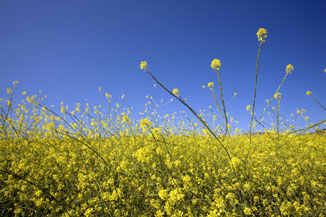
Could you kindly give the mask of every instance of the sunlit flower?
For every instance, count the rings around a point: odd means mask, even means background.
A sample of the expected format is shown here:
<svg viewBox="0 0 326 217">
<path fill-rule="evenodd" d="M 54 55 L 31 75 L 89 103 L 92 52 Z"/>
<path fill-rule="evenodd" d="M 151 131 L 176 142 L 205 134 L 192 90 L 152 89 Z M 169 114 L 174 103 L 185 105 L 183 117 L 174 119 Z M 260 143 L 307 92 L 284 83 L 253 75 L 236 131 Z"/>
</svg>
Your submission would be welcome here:
<svg viewBox="0 0 326 217">
<path fill-rule="evenodd" d="M 148 65 L 146 61 L 142 61 L 140 64 L 140 68 L 143 70 L 146 70 L 148 67 Z"/>
<path fill-rule="evenodd" d="M 260 28 L 257 32 L 258 41 L 262 42 L 263 43 L 267 41 L 265 40 L 264 40 L 267 36 L 267 30 L 264 28 Z"/>
<path fill-rule="evenodd" d="M 203 84 L 202 88 L 206 88 L 205 84 L 204 86 Z"/>
<path fill-rule="evenodd" d="M 179 89 L 175 88 L 174 90 L 173 88 L 173 94 L 178 97 L 179 95 L 180 97 L 180 94 Z"/>
<path fill-rule="evenodd" d="M 211 88 L 215 85 L 214 84 L 213 82 L 209 82 L 207 86 Z"/>
<path fill-rule="evenodd" d="M 247 111 L 251 110 L 251 106 L 249 105 L 247 105 L 246 108 L 246 110 L 249 110 Z"/>
<path fill-rule="evenodd" d="M 282 96 L 282 94 L 278 92 L 277 91 L 274 95 L 275 100 L 276 99 L 280 99 Z"/>
<path fill-rule="evenodd" d="M 294 69 L 293 65 L 291 64 L 290 64 L 286 66 L 286 72 L 287 74 L 291 74 Z"/>
<path fill-rule="evenodd" d="M 211 68 L 213 69 L 220 70 L 221 64 L 220 60 L 218 59 L 213 59 L 211 63 Z"/>
<path fill-rule="evenodd" d="M 234 95 L 235 96 L 239 95 L 235 92 Z"/>
<path fill-rule="evenodd" d="M 308 96 L 312 96 L 312 95 L 311 91 L 306 91 L 306 95 Z"/>
</svg>

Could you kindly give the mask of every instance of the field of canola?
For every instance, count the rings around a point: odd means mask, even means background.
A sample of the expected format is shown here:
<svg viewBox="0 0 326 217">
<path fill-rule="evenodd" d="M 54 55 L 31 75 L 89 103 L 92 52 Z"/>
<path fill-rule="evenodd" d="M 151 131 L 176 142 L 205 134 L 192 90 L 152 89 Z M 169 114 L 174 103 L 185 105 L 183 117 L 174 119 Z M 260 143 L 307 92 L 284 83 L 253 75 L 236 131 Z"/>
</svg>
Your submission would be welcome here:
<svg viewBox="0 0 326 217">
<path fill-rule="evenodd" d="M 166 116 L 159 122 L 151 115 L 136 121 L 132 116 L 132 112 L 128 107 L 124 110 L 118 105 L 105 114 L 101 105 L 90 109 L 90 105 L 83 106 L 78 103 L 72 112 L 62 104 L 60 115 L 43 104 L 44 99 L 35 95 L 29 96 L 23 93 L 23 100 L 14 103 L 14 89 L 7 89 L 8 98 L 0 101 L 0 216 L 181 216 L 326 216 L 326 136 L 324 132 L 314 133 L 304 133 L 305 129 L 295 129 L 296 126 L 280 127 L 279 115 L 272 128 L 265 127 L 264 133 L 253 133 L 259 120 L 255 117 L 254 104 L 246 108 L 251 111 L 252 121 L 249 134 L 234 133 L 226 114 L 221 87 L 220 89 L 221 101 L 217 103 L 224 126 L 217 129 L 210 128 L 202 115 L 190 110 L 198 120 L 193 122 L 186 120 L 179 125 L 172 124 L 171 116 Z M 266 30 L 260 29 L 257 34 L 261 46 L 265 42 Z M 180 97 L 178 88 L 170 92 L 178 100 L 188 106 Z M 214 59 L 211 67 L 219 72 L 220 60 Z M 147 62 L 142 62 L 140 67 L 156 79 L 148 70 Z M 279 102 L 280 94 L 277 90 L 272 99 Z M 325 126 L 323 121 L 308 128 Z M 288 66 L 286 70 L 286 76 L 294 69 Z M 214 85 L 211 81 L 207 86 L 213 91 Z M 106 94 L 107 99 L 110 106 L 110 95 Z M 165 87 L 156 80 L 160 86 Z"/>
</svg>

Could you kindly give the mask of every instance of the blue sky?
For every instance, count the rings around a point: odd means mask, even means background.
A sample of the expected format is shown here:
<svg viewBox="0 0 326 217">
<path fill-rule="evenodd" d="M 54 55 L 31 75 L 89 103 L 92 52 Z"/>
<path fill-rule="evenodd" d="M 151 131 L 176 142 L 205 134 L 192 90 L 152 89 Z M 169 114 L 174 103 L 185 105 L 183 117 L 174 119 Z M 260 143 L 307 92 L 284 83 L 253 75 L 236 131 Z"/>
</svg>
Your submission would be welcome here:
<svg viewBox="0 0 326 217">
<path fill-rule="evenodd" d="M 268 30 L 267 42 L 263 45 L 258 79 L 257 106 L 258 114 L 265 107 L 265 99 L 271 97 L 284 76 L 286 64 L 294 64 L 294 70 L 280 91 L 283 95 L 281 113 L 287 116 L 299 109 L 305 108 L 312 123 L 325 119 L 326 113 L 304 93 L 309 89 L 321 103 L 326 104 L 326 97 L 324 89 L 326 82 L 326 13 L 326 1 L 264 1 L 210 1 L 168 0 L 164 1 L 148 0 L 123 0 L 119 1 L 101 0 L 86 1 L 82 0 L 29 1 L 1 0 L 0 5 L 0 88 L 0 96 L 5 96 L 5 90 L 15 80 L 20 81 L 17 91 L 26 91 L 31 95 L 41 90 L 48 95 L 47 105 L 53 104 L 58 108 L 62 101 L 71 107 L 77 102 L 84 102 L 86 98 L 91 105 L 104 104 L 99 97 L 98 86 L 102 87 L 103 93 L 108 92 L 113 95 L 114 101 L 119 102 L 122 94 L 126 95 L 125 101 L 137 112 L 143 110 L 147 95 L 151 95 L 158 101 L 162 99 L 169 100 L 170 96 L 159 88 L 153 88 L 154 83 L 148 75 L 139 69 L 140 61 L 146 60 L 152 72 L 170 89 L 179 88 L 182 96 L 187 98 L 187 102 L 197 110 L 213 105 L 213 101 L 207 89 L 201 87 L 211 81 L 217 84 L 217 75 L 210 67 L 211 60 L 216 57 L 222 61 L 221 77 L 226 101 L 232 97 L 235 91 L 239 94 L 227 108 L 228 112 L 242 123 L 238 127 L 246 128 L 250 115 L 244 111 L 247 104 L 252 104 L 257 53 L 259 43 L 256 36 L 257 31 L 261 26 Z M 175 102 L 161 107 L 158 111 L 162 114 L 184 109 L 181 105 Z"/>
</svg>

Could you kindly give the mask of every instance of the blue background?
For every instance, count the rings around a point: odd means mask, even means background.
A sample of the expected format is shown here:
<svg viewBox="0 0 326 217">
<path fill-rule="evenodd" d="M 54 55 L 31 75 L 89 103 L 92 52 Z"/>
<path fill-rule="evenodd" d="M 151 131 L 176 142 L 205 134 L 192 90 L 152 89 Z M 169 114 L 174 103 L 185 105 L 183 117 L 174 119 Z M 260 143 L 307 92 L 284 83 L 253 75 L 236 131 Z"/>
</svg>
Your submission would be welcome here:
<svg viewBox="0 0 326 217">
<path fill-rule="evenodd" d="M 221 72 L 223 88 L 226 101 L 232 98 L 234 91 L 239 95 L 227 106 L 228 113 L 240 121 L 239 128 L 247 128 L 251 118 L 245 105 L 252 104 L 258 43 L 256 33 L 260 27 L 266 28 L 268 32 L 267 42 L 263 44 L 259 71 L 257 99 L 257 112 L 260 113 L 266 104 L 265 99 L 271 98 L 285 74 L 285 65 L 294 64 L 294 70 L 281 89 L 282 97 L 281 113 L 287 117 L 298 109 L 305 108 L 312 123 L 325 119 L 326 114 L 305 92 L 309 89 L 322 104 L 326 104 L 325 86 L 326 76 L 326 1 L 267 1 L 263 0 L 239 1 L 232 0 L 218 1 L 168 0 L 164 1 L 148 0 L 123 0 L 117 1 L 105 0 L 71 0 L 35 1 L 1 0 L 0 5 L 0 96 L 5 97 L 7 89 L 15 79 L 19 81 L 18 92 L 27 91 L 29 95 L 42 90 L 48 97 L 45 104 L 59 108 L 62 101 L 72 109 L 76 102 L 84 103 L 86 98 L 92 105 L 105 104 L 104 92 L 112 93 L 114 102 L 121 102 L 120 95 L 126 94 L 125 100 L 137 113 L 144 110 L 145 96 L 150 95 L 157 101 L 163 99 L 167 102 L 171 97 L 159 87 L 154 88 L 152 79 L 139 68 L 139 63 L 144 60 L 148 62 L 150 70 L 170 89 L 179 88 L 181 94 L 196 110 L 205 109 L 214 104 L 208 90 L 201 87 L 211 81 L 217 85 L 217 75 L 210 67 L 211 60 L 218 57 L 222 64 Z M 161 115 L 185 109 L 177 102 L 158 107 Z M 102 86 L 102 99 L 99 95 L 98 86 Z"/>
</svg>

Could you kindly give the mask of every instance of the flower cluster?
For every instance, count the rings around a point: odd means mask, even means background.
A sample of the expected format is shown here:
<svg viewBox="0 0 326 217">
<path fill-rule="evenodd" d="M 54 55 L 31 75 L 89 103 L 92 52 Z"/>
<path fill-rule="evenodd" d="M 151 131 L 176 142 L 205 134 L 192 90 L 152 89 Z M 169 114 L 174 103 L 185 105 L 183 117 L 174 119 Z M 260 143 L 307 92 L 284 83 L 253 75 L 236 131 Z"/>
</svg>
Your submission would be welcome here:
<svg viewBox="0 0 326 217">
<path fill-rule="evenodd" d="M 257 31 L 257 35 L 258 41 L 260 41 L 262 43 L 266 42 L 265 38 L 267 38 L 267 30 L 263 28 L 261 28 Z"/>
</svg>

